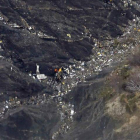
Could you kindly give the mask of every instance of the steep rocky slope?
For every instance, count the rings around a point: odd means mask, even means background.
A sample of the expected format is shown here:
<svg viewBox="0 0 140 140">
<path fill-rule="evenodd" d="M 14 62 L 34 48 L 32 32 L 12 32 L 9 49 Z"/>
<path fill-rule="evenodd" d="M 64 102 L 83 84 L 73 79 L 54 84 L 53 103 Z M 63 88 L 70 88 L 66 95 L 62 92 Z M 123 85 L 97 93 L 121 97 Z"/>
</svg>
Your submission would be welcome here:
<svg viewBox="0 0 140 140">
<path fill-rule="evenodd" d="M 139 140 L 138 122 L 139 116 L 139 109 L 135 112 L 130 104 L 131 100 L 139 97 L 138 93 L 133 97 L 129 97 L 126 88 L 122 89 L 128 84 L 116 84 L 117 80 L 114 82 L 112 77 L 119 78 L 114 76 L 119 68 L 124 70 L 124 74 L 121 78 L 127 76 L 127 72 L 122 68 L 127 64 L 126 60 L 134 48 L 139 42 L 139 18 L 140 14 L 139 5 L 139 1 L 124 1 L 120 0 L 106 3 L 104 0 L 83 0 L 79 1 L 65 0 L 33 0 L 0 0 L 0 75 L 1 79 L 0 84 L 0 140 L 49 140 L 53 139 L 76 140 Z M 62 66 L 67 68 L 69 72 L 65 79 L 61 90 L 60 84 L 55 82 L 53 86 L 54 69 Z M 43 74 L 45 80 L 41 80 L 37 78 L 39 73 Z M 131 71 L 136 72 L 132 69 L 140 69 L 131 64 Z M 129 75 L 127 80 L 121 80 L 126 82 L 132 77 Z M 135 103 L 139 107 L 137 100 Z M 139 56 L 137 60 L 139 63 Z M 39 72 L 37 68 L 39 65 Z"/>
</svg>

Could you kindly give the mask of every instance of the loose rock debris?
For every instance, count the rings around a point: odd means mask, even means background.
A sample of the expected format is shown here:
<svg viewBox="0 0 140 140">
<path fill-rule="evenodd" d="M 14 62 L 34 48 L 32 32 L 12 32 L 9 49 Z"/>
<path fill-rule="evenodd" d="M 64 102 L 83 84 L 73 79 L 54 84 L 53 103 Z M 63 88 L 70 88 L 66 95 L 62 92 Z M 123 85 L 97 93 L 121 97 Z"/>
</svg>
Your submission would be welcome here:
<svg viewBox="0 0 140 140">
<path fill-rule="evenodd" d="M 54 93 L 48 97 L 46 94 L 36 96 L 32 96 L 29 100 L 21 100 L 16 97 L 11 99 L 7 100 L 0 105 L 0 118 L 2 119 L 8 112 L 8 110 L 14 109 L 21 106 L 22 105 L 34 105 L 45 104 L 49 102 L 52 100 L 56 102 L 57 102 L 57 106 L 60 113 L 62 124 L 58 131 L 53 133 L 52 138 L 52 140 L 56 139 L 58 135 L 65 133 L 70 129 L 71 124 L 73 121 L 73 116 L 76 112 L 74 110 L 74 105 L 70 103 L 68 104 L 64 102 L 63 97 L 65 95 L 72 90 L 72 88 L 76 86 L 79 82 L 86 82 L 86 80 L 85 79 L 95 73 L 97 73 L 103 69 L 104 67 L 111 66 L 114 61 L 120 62 L 124 60 L 125 56 L 129 55 L 130 50 L 133 49 L 133 45 L 129 44 L 129 45 L 125 44 L 121 44 L 121 49 L 117 47 L 115 48 L 112 47 L 113 43 L 114 43 L 112 39 L 110 42 L 109 40 L 107 46 L 110 46 L 108 50 L 105 48 L 100 48 L 97 44 L 99 43 L 95 41 L 95 45 L 93 47 L 93 56 L 91 56 L 91 60 L 87 62 L 74 60 L 74 64 L 73 65 L 69 65 L 69 67 L 65 68 L 67 75 L 64 75 L 64 77 L 61 83 L 59 83 L 55 81 L 53 81 L 54 79 L 44 74 L 40 74 L 39 65 L 38 63 L 36 66 L 36 74 L 31 75 L 30 73 L 29 76 L 31 76 L 35 79 L 37 79 L 41 82 L 48 84 L 54 89 Z M 118 38 L 118 39 L 120 43 L 123 39 L 127 39 L 130 35 L 127 30 L 126 28 L 127 31 L 128 32 L 121 36 L 123 37 Z M 130 29 L 129 32 L 134 32 L 133 28 L 130 27 L 135 25 L 133 23 L 128 29 Z M 11 71 L 13 70 L 11 66 Z M 52 82 L 54 82 L 53 86 Z"/>
<path fill-rule="evenodd" d="M 49 77 L 44 74 L 40 74 L 39 67 L 39 65 L 37 65 L 37 69 L 36 74 L 28 76 L 32 76 L 35 80 L 39 80 L 39 82 L 43 82 L 53 87 L 54 91 L 53 95 L 50 95 L 49 97 L 45 94 L 36 96 L 32 96 L 29 100 L 21 100 L 16 97 L 5 101 L 5 102 L 0 105 L 0 115 L 1 119 L 7 114 L 9 109 L 14 109 L 21 106 L 22 105 L 34 105 L 45 104 L 49 102 L 50 100 L 54 100 L 57 104 L 58 110 L 59 111 L 61 116 L 62 124 L 58 131 L 56 132 L 52 135 L 52 139 L 56 139 L 59 134 L 60 136 L 60 133 L 66 133 L 70 128 L 70 124 L 71 124 L 73 120 L 73 116 L 76 112 L 74 110 L 74 105 L 70 103 L 68 104 L 63 101 L 63 96 L 72 90 L 72 88 L 76 86 L 79 82 L 86 82 L 86 78 L 94 73 L 97 73 L 103 69 L 104 67 L 111 66 L 114 61 L 120 62 L 124 60 L 124 57 L 128 55 L 131 49 L 133 49 L 133 44 L 121 44 L 121 48 L 116 47 L 116 48 L 113 47 L 114 41 L 112 40 L 108 41 L 106 45 L 107 45 L 109 49 L 104 48 L 104 41 L 103 43 L 99 43 L 96 39 L 92 38 L 95 42 L 94 46 L 93 47 L 93 56 L 91 56 L 91 60 L 87 62 L 74 60 L 74 64 L 66 68 L 66 70 L 68 75 L 64 75 L 64 80 L 60 83 L 58 83 L 51 78 L 53 77 Z M 122 37 L 118 38 L 118 42 L 120 42 L 124 39 L 128 39 L 127 38 L 132 35 L 130 33 L 137 31 L 139 32 L 139 29 L 135 27 L 135 24 L 131 24 L 126 30 Z M 42 38 L 55 38 L 53 37 L 47 36 L 47 35 L 39 31 L 38 30 L 37 36 L 38 36 Z M 9 24 L 12 28 L 21 28 L 21 26 L 20 26 L 15 23 L 11 24 Z M 7 21 L 1 16 L 0 15 L 0 20 L 4 22 L 4 24 L 8 24 Z M 125 7 L 128 7 L 128 3 L 129 2 L 125 1 L 124 2 Z M 132 21 L 135 23 L 139 21 L 139 18 L 137 18 Z M 27 28 L 30 30 L 35 30 L 30 26 Z M 71 38 L 71 34 L 67 34 L 68 37 Z M 85 32 L 86 36 L 88 33 L 86 30 Z M 11 72 L 13 70 L 12 66 L 11 68 Z M 134 39 L 135 38 L 136 34 L 135 33 Z M 1 44 L 3 42 L 1 41 L 0 41 Z M 52 82 L 54 82 L 53 86 Z M 74 9 L 69 9 L 72 10 Z"/>
</svg>

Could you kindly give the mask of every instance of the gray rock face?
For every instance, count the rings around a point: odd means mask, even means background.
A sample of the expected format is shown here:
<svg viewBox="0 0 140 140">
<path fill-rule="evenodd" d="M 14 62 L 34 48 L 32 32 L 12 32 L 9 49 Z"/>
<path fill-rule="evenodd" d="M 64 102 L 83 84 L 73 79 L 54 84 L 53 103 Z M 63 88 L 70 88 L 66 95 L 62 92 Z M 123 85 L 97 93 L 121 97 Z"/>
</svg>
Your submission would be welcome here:
<svg viewBox="0 0 140 140">
<path fill-rule="evenodd" d="M 84 60 L 88 58 L 91 53 L 92 46 L 94 42 L 92 38 L 102 39 L 106 39 L 110 37 L 110 36 L 115 37 L 122 34 L 121 26 L 126 26 L 129 20 L 133 18 L 133 13 L 128 9 L 124 9 L 118 5 L 122 4 L 122 1 L 115 3 L 114 1 L 114 6 L 109 5 L 106 7 L 104 2 L 100 1 L 84 1 L 80 2 L 64 1 L 34 1 L 35 2 L 27 1 L 14 1 L 9 0 L 7 1 L 1 1 L 1 16 L 3 19 L 0 24 L 1 38 L 5 43 L 3 47 L 5 50 L 5 56 L 12 59 L 13 63 L 18 67 L 26 71 L 30 71 L 35 72 L 35 64 L 39 62 L 41 72 L 48 74 L 51 74 L 51 67 L 58 64 L 68 63 L 69 58 L 74 58 L 78 60 Z"/>
<path fill-rule="evenodd" d="M 90 60 L 90 55 L 93 53 L 92 50 L 96 40 L 105 42 L 115 38 L 123 34 L 124 29 L 128 26 L 130 20 L 140 15 L 140 12 L 136 4 L 140 1 L 133 1 L 129 3 L 125 3 L 121 0 L 110 2 L 112 3 L 102 0 L 74 0 L 19 0 L 1 0 L 0 3 L 0 140 L 50 140 L 54 139 L 75 140 L 127 140 L 125 139 L 135 140 L 132 138 L 140 139 L 138 135 L 134 137 L 134 134 L 130 139 L 129 134 L 125 137 L 120 134 L 113 134 L 113 130 L 117 121 L 112 119 L 110 116 L 105 114 L 105 101 L 99 98 L 100 90 L 104 82 L 104 77 L 113 70 L 112 69 L 107 72 L 102 73 L 97 76 L 92 76 L 87 78 L 87 82 L 82 82 L 63 98 L 64 102 L 74 104 L 74 111 L 76 112 L 70 124 L 70 130 L 61 132 L 62 127 L 66 122 L 62 121 L 61 115 L 61 111 L 64 106 L 55 101 L 55 99 L 51 95 L 56 93 L 51 86 L 49 86 L 48 81 L 54 77 L 54 68 L 63 66 L 65 67 L 78 61 L 86 61 Z M 34 77 L 33 77 L 36 72 L 36 66 L 38 63 L 40 73 L 48 76 L 47 82 L 40 82 Z M 55 133 L 58 137 L 53 137 Z"/>
<path fill-rule="evenodd" d="M 1 133 L 0 135 L 1 139 L 7 140 L 10 139 L 18 139 L 22 140 L 29 139 L 43 139 L 50 140 L 51 136 L 51 134 L 54 128 L 57 127 L 57 123 L 59 119 L 59 115 L 57 113 L 54 103 L 51 103 L 47 105 L 29 106 L 24 106 L 20 107 L 16 110 L 14 110 L 8 114 L 7 115 L 4 120 L 0 123 L 0 129 Z"/>
</svg>

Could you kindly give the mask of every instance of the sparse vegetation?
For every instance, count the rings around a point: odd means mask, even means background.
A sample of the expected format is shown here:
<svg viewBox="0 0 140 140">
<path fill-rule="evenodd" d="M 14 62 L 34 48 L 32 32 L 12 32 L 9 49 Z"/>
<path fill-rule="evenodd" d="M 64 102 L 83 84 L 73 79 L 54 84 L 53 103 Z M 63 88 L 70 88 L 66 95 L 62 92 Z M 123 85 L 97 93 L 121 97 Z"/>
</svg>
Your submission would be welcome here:
<svg viewBox="0 0 140 140">
<path fill-rule="evenodd" d="M 126 94 L 122 94 L 120 98 L 120 102 L 122 103 L 126 103 L 127 98 Z"/>
<path fill-rule="evenodd" d="M 136 104 L 139 99 L 139 94 L 136 94 L 140 92 L 140 71 L 139 73 L 140 67 L 139 68 L 140 64 L 140 49 L 139 47 L 135 47 L 137 48 L 134 51 L 134 53 L 132 59 L 128 62 L 130 62 L 130 66 L 133 68 L 129 69 L 128 69 L 124 67 L 121 71 L 121 75 L 125 80 L 126 78 L 125 83 L 125 89 L 126 93 L 122 95 L 120 99 L 121 103 L 125 103 L 126 107 L 126 110 L 131 113 L 133 113 L 136 109 L 137 108 Z"/>
<path fill-rule="evenodd" d="M 138 100 L 138 95 L 137 97 L 134 93 L 133 95 L 131 94 L 132 95 L 127 94 L 129 95 L 123 94 L 122 93 L 120 100 L 120 102 L 126 105 L 126 109 L 129 113 L 133 113 L 136 109 L 136 103 Z"/>
<path fill-rule="evenodd" d="M 108 86 L 102 89 L 101 96 L 106 100 L 111 98 L 114 94 L 115 93 L 119 93 L 118 96 L 120 93 L 120 102 L 126 106 L 126 108 L 127 112 L 132 113 L 138 108 L 137 104 L 140 99 L 140 94 L 137 93 L 140 93 L 140 47 L 136 47 L 136 48 L 134 51 L 132 59 L 130 59 L 128 63 L 120 66 L 114 71 L 111 74 L 109 78 Z M 119 44 L 116 39 L 115 41 L 114 39 L 114 44 L 118 45 Z M 113 88 L 108 88 L 111 87 Z"/>
<path fill-rule="evenodd" d="M 131 78 L 130 79 L 128 83 L 127 82 L 126 89 L 130 92 L 136 92 L 140 91 L 140 76 L 133 75 L 135 76 Z"/>
<path fill-rule="evenodd" d="M 125 65 L 125 66 L 121 68 L 120 74 L 123 79 L 127 79 L 130 75 L 130 71 L 129 67 Z"/>
<path fill-rule="evenodd" d="M 131 98 L 129 99 L 127 104 L 126 105 L 126 110 L 131 113 L 133 113 L 135 111 L 136 107 L 136 105 L 137 97 L 133 97 L 131 100 Z"/>
<path fill-rule="evenodd" d="M 105 86 L 104 86 L 101 91 L 101 94 L 100 94 L 103 99 L 106 100 L 110 99 L 113 95 L 114 97 L 114 92 L 112 88 L 113 87 Z"/>
<path fill-rule="evenodd" d="M 120 93 L 122 91 L 127 79 L 130 75 L 131 74 L 131 70 L 130 70 L 128 65 L 124 65 L 119 67 L 114 71 L 112 72 L 109 78 L 110 79 L 109 84 L 110 85 L 112 86 L 115 91 Z"/>
<path fill-rule="evenodd" d="M 121 43 L 116 39 L 114 39 L 113 47 L 115 48 L 119 46 L 118 45 Z"/>
</svg>

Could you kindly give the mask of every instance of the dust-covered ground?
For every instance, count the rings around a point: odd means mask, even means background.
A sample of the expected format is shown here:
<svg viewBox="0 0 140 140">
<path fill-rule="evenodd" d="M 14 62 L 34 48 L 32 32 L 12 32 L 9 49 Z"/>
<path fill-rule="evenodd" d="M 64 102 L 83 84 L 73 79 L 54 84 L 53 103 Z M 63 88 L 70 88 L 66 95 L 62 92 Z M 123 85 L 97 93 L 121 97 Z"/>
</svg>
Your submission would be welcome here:
<svg viewBox="0 0 140 140">
<path fill-rule="evenodd" d="M 114 82 L 110 76 L 117 74 L 116 69 L 121 68 L 128 63 L 127 59 L 131 57 L 134 50 L 139 43 L 139 31 L 140 2 L 135 0 L 126 1 L 122 0 L 108 2 L 103 0 L 79 0 L 75 1 L 69 0 L 33 0 L 1 0 L 0 3 L 0 140 L 90 140 L 139 140 L 139 113 L 134 114 L 129 102 L 139 96 L 136 94 L 134 98 L 121 98 L 120 93 L 125 92 L 122 88 L 122 84 L 118 84 L 118 81 Z M 58 84 L 54 79 L 54 68 L 65 67 L 66 73 L 62 82 Z M 112 90 L 108 84 L 111 80 L 114 87 L 118 87 Z M 124 105 L 119 101 L 123 99 Z M 130 72 L 135 72 L 134 67 Z M 129 107 L 129 113 L 125 105 Z M 116 96 L 112 94 L 117 92 Z M 137 61 L 139 62 L 139 57 Z"/>
</svg>

